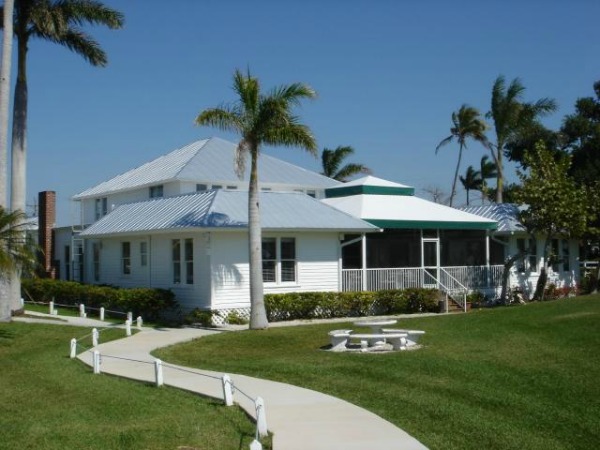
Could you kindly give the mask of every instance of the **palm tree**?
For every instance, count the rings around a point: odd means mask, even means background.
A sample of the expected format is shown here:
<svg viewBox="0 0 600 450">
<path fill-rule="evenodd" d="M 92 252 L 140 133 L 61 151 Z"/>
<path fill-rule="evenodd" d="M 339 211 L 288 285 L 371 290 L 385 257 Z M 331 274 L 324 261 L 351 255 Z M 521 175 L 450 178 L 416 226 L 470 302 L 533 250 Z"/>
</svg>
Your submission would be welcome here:
<svg viewBox="0 0 600 450">
<path fill-rule="evenodd" d="M 27 128 L 28 103 L 27 66 L 27 55 L 30 37 L 38 38 L 61 45 L 78 54 L 94 66 L 105 66 L 107 62 L 106 54 L 92 37 L 79 27 L 84 24 L 103 25 L 113 29 L 121 28 L 124 22 L 122 13 L 105 6 L 97 0 L 14 0 L 13 29 L 17 42 L 17 78 L 14 97 L 12 137 L 11 194 L 11 211 L 25 211 Z M 19 308 L 18 295 L 20 288 L 18 279 L 13 278 L 13 307 Z"/>
<path fill-rule="evenodd" d="M 0 285 L 3 289 L 10 288 L 9 278 L 13 274 L 24 270 L 28 271 L 32 270 L 36 263 L 35 253 L 31 247 L 27 242 L 24 231 L 24 225 L 25 215 L 19 211 L 10 212 L 0 205 Z M 11 303 L 3 300 L 0 304 L 0 321 L 9 321 L 11 316 Z"/>
<path fill-rule="evenodd" d="M 268 327 L 263 295 L 262 264 L 262 239 L 260 220 L 257 164 L 262 145 L 279 145 L 303 148 L 315 156 L 317 152 L 316 140 L 307 126 L 299 122 L 299 118 L 292 113 L 292 107 L 299 105 L 301 100 L 316 97 L 316 93 L 310 86 L 300 83 L 278 86 L 265 95 L 261 91 L 260 81 L 248 72 L 246 76 L 236 69 L 233 88 L 239 99 L 233 104 L 204 110 L 196 117 L 196 125 L 213 126 L 225 131 L 233 131 L 241 136 L 237 148 L 236 169 L 238 176 L 242 177 L 245 170 L 246 157 L 250 154 L 251 162 L 248 201 L 249 258 L 250 272 L 251 329 L 263 329 Z"/>
<path fill-rule="evenodd" d="M 496 166 L 493 162 L 488 160 L 489 159 L 487 155 L 485 155 L 481 158 L 480 165 L 480 172 L 481 183 L 480 190 L 482 194 L 482 206 L 488 193 L 488 186 L 486 180 L 497 177 L 497 173 Z"/>
<path fill-rule="evenodd" d="M 482 180 L 480 176 L 480 172 L 475 170 L 472 166 L 468 166 L 465 176 L 466 177 L 460 176 L 460 180 L 462 184 L 466 191 L 467 206 L 469 206 L 469 190 L 478 190 L 481 188 Z"/>
<path fill-rule="evenodd" d="M 355 153 L 355 150 L 350 146 L 339 146 L 333 150 L 326 148 L 323 149 L 322 154 L 322 174 L 328 177 L 345 183 L 351 177 L 360 173 L 366 174 L 370 174 L 371 170 L 363 164 L 349 163 L 342 166 L 343 161 L 349 156 Z"/>
<path fill-rule="evenodd" d="M 459 144 L 459 154 L 450 196 L 449 206 L 451 206 L 456 193 L 456 186 L 463 150 L 467 147 L 466 143 L 469 138 L 479 142 L 487 148 L 488 142 L 485 132 L 487 127 L 486 123 L 481 118 L 480 111 L 463 103 L 458 112 L 452 112 L 452 120 L 453 126 L 450 130 L 451 134 L 440 142 L 436 148 L 436 155 L 440 148 L 456 139 Z"/>
<path fill-rule="evenodd" d="M 121 28 L 124 22 L 122 13 L 105 6 L 97 0 L 15 0 L 14 17 L 14 34 L 17 39 L 18 64 L 13 116 L 11 210 L 25 210 L 26 135 L 28 107 L 27 65 L 27 54 L 30 37 L 40 38 L 61 45 L 78 54 L 94 66 L 105 66 L 107 62 L 106 54 L 95 40 L 80 28 L 81 24 L 103 25 L 113 29 Z"/>
<path fill-rule="evenodd" d="M 495 149 L 490 148 L 497 170 L 496 203 L 503 203 L 503 190 L 504 178 L 503 157 L 507 144 L 517 137 L 520 132 L 532 124 L 540 117 L 555 111 L 557 107 L 556 103 L 553 99 L 543 98 L 533 103 L 526 103 L 521 101 L 525 88 L 518 78 L 513 79 L 507 88 L 504 76 L 500 76 L 495 80 L 492 90 L 491 109 L 485 116 L 493 120 L 496 137 Z"/>
</svg>

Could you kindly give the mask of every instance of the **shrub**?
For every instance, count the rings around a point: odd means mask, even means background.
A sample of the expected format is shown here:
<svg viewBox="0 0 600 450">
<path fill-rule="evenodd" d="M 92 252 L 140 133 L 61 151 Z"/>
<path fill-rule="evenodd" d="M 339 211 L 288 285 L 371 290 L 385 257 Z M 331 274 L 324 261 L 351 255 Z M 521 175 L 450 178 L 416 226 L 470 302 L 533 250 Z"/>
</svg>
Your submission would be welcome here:
<svg viewBox="0 0 600 450">
<path fill-rule="evenodd" d="M 248 324 L 249 320 L 241 316 L 238 312 L 234 311 L 230 311 L 227 315 L 225 320 L 228 324 L 233 325 L 243 325 Z"/>
<path fill-rule="evenodd" d="M 195 308 L 184 316 L 184 322 L 189 325 L 195 324 L 199 324 L 205 327 L 213 327 L 213 311 L 202 310 L 198 308 Z"/>
<path fill-rule="evenodd" d="M 438 291 L 434 289 L 408 289 L 406 290 L 392 290 L 372 292 L 312 292 L 276 294 L 265 294 L 265 305 L 269 321 L 278 321 L 302 319 L 354 317 L 422 312 L 438 312 Z"/>
<path fill-rule="evenodd" d="M 37 279 L 27 279 L 22 281 L 23 298 L 45 303 L 54 300 L 57 304 L 76 305 L 82 303 L 91 308 L 98 308 L 103 307 L 107 309 L 123 312 L 132 312 L 134 316 L 141 315 L 146 320 L 155 320 L 168 310 L 173 310 L 178 306 L 172 291 L 163 289 L 147 288 L 122 289 L 110 286 L 90 285 L 74 282 L 39 278 Z"/>
<path fill-rule="evenodd" d="M 472 291 L 474 292 L 469 293 L 466 298 L 467 302 L 471 303 L 472 307 L 479 307 L 483 306 L 486 300 L 486 296 L 480 291 Z"/>
</svg>

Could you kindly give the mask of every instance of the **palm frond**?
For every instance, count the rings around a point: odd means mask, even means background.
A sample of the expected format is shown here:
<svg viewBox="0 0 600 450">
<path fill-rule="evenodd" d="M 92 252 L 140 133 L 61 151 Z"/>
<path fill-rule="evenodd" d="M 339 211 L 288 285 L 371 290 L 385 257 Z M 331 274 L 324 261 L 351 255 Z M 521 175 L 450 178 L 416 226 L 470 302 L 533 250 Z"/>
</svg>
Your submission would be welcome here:
<svg viewBox="0 0 600 450">
<path fill-rule="evenodd" d="M 217 128 L 223 131 L 228 131 L 241 132 L 244 128 L 244 124 L 242 119 L 236 111 L 225 105 L 220 106 L 222 107 L 207 109 L 201 112 L 195 119 L 195 124 L 201 126 L 209 126 Z"/>
<path fill-rule="evenodd" d="M 342 167 L 332 178 L 339 181 L 346 182 L 352 177 L 359 174 L 370 174 L 373 172 L 368 167 L 362 164 L 350 163 Z"/>
<path fill-rule="evenodd" d="M 53 42 L 68 48 L 68 49 L 81 56 L 93 66 L 105 67 L 108 62 L 107 56 L 98 43 L 92 37 L 81 30 L 71 27 L 69 30 L 58 35 L 45 34 L 41 31 L 36 30 L 34 36 L 42 38 L 48 41 Z"/>
<path fill-rule="evenodd" d="M 57 10 L 62 17 L 69 23 L 81 26 L 85 24 L 96 25 L 104 25 L 111 29 L 120 29 L 124 24 L 124 15 L 120 12 L 108 7 L 99 1 L 87 0 L 59 0 L 54 2 L 53 9 Z"/>
</svg>

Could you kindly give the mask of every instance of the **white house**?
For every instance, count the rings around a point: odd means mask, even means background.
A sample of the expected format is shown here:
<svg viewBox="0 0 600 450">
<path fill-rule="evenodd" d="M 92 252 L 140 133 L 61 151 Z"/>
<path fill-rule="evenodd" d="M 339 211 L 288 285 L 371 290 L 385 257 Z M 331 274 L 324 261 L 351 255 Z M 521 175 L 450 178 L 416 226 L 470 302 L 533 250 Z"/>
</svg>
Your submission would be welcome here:
<svg viewBox="0 0 600 450">
<path fill-rule="evenodd" d="M 259 159 L 259 178 L 263 240 L 263 277 L 266 292 L 369 290 L 428 286 L 463 295 L 469 290 L 498 288 L 504 259 L 520 241 L 507 238 L 504 219 L 482 210 L 462 211 L 418 198 L 411 187 L 368 176 L 345 184 L 263 154 Z M 172 289 L 184 309 L 236 310 L 243 312 L 249 308 L 247 225 L 247 176 L 240 181 L 234 170 L 236 144 L 217 138 L 192 143 L 81 192 L 72 198 L 81 208 L 81 224 L 54 230 L 53 269 L 60 278 L 126 287 L 143 286 Z M 562 264 L 565 279 L 575 283 L 577 250 L 573 242 L 557 244 L 570 265 Z M 533 263 L 527 263 L 525 277 L 515 273 L 514 281 L 531 286 L 534 282 Z"/>
</svg>

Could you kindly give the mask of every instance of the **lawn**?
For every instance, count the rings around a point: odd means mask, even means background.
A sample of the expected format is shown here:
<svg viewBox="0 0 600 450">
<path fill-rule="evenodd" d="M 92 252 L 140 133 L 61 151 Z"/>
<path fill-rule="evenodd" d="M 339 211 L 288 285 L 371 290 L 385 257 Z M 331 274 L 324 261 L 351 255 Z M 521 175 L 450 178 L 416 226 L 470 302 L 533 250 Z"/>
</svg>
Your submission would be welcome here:
<svg viewBox="0 0 600 450">
<path fill-rule="evenodd" d="M 352 324 L 326 324 L 221 334 L 157 351 L 157 356 L 170 362 L 231 373 L 239 373 L 290 383 L 334 395 L 370 410 L 396 424 L 433 449 L 597 449 L 600 440 L 600 295 L 477 311 L 463 314 L 401 320 L 398 326 L 424 330 L 428 333 L 421 339 L 425 347 L 417 351 L 382 354 L 333 353 L 320 350 L 328 341 L 327 332 L 332 329 L 353 328 Z"/>
<path fill-rule="evenodd" d="M 93 375 L 91 369 L 77 360 L 68 358 L 70 339 L 88 334 L 90 329 L 68 326 L 18 323 L 0 323 L 0 391 L 2 395 L 0 406 L 0 449 L 36 448 L 45 450 L 86 449 L 175 449 L 179 447 L 194 449 L 247 449 L 254 436 L 255 426 L 239 408 L 226 408 L 220 402 L 168 387 L 157 388 L 147 384 L 105 375 Z M 123 336 L 123 330 L 112 330 L 101 333 L 102 341 Z"/>
</svg>

